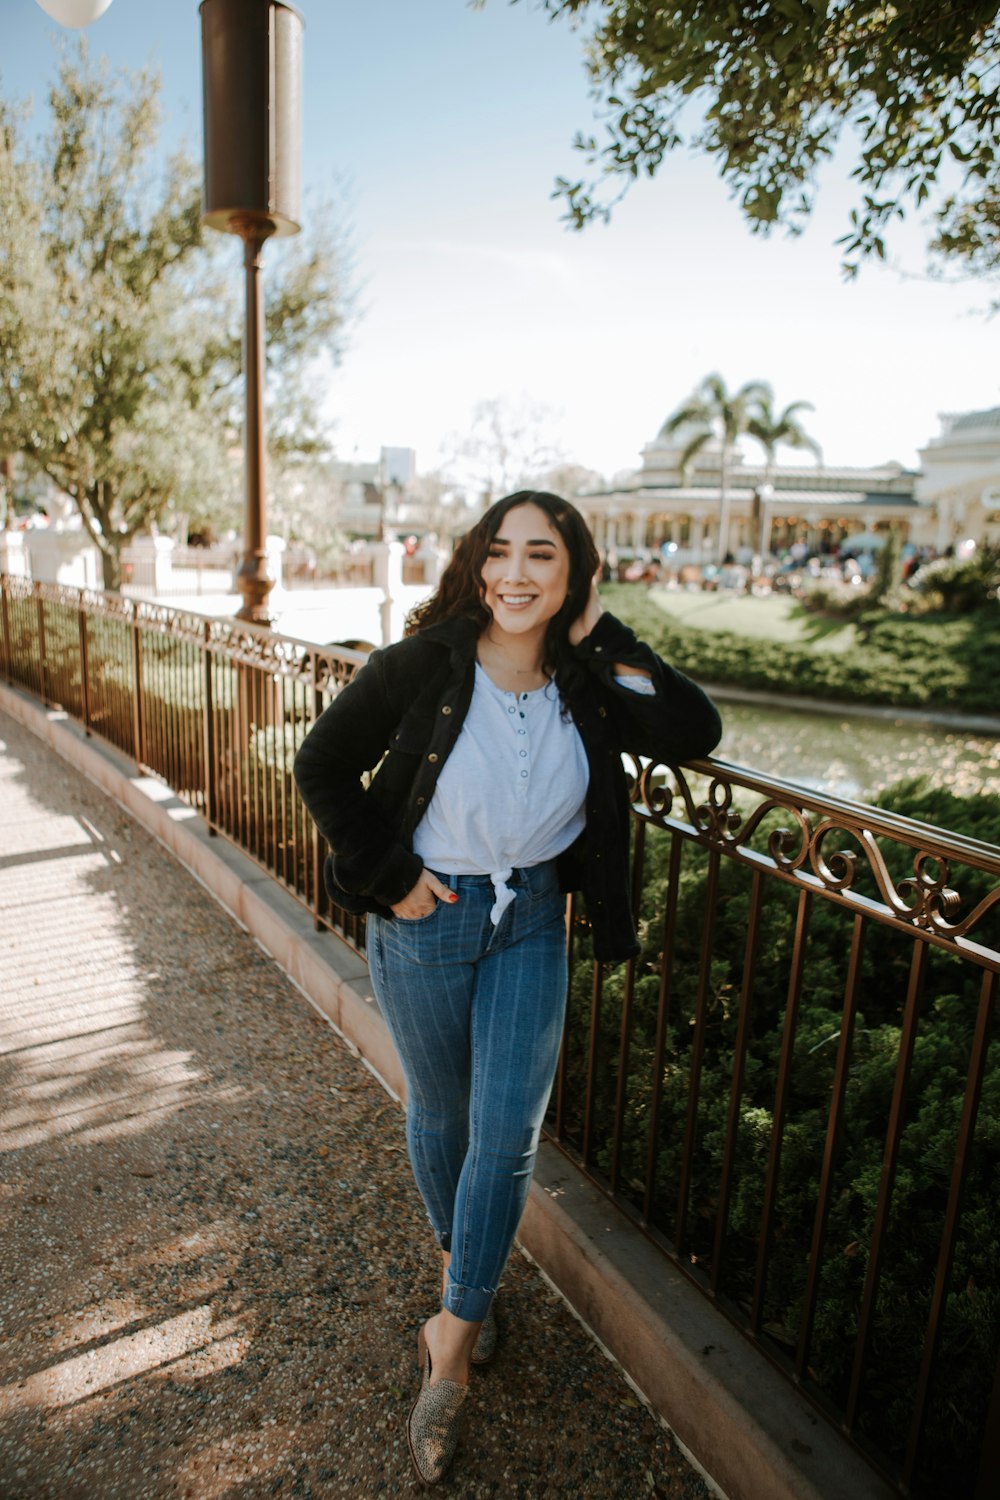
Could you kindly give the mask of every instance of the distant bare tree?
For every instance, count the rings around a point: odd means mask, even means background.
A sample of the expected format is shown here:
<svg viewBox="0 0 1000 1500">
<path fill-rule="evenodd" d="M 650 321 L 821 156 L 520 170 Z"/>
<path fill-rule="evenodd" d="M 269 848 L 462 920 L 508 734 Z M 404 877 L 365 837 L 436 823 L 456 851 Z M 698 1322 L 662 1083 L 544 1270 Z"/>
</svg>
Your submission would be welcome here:
<svg viewBox="0 0 1000 1500">
<path fill-rule="evenodd" d="M 557 418 L 553 409 L 523 395 L 515 400 L 507 396 L 484 399 L 476 404 L 468 433 L 450 437 L 452 455 L 443 466 L 443 471 L 454 483 L 463 485 L 480 495 L 486 504 L 516 489 L 535 485 L 539 476 L 565 461 L 565 455 L 551 434 Z"/>
</svg>

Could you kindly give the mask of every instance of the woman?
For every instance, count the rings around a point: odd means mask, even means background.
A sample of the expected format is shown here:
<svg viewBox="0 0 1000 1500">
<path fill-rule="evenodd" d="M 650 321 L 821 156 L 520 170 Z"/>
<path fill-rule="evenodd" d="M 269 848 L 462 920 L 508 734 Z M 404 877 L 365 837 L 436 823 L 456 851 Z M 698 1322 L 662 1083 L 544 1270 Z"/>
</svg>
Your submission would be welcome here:
<svg viewBox="0 0 1000 1500">
<path fill-rule="evenodd" d="M 368 952 L 373 988 L 401 1059 L 407 1085 L 407 1139 L 412 1167 L 443 1257 L 443 1303 L 418 1336 L 422 1384 L 407 1425 L 411 1456 L 424 1482 L 440 1480 L 454 1454 L 471 1363 L 485 1363 L 497 1343 L 493 1301 L 530 1186 L 540 1129 L 557 1061 L 567 988 L 564 891 L 583 890 L 597 959 L 620 960 L 639 953 L 629 901 L 628 859 L 629 811 L 622 750 L 672 763 L 709 754 L 720 736 L 719 714 L 697 685 L 663 662 L 600 605 L 594 581 L 601 562 L 586 524 L 571 503 L 544 492 L 522 491 L 496 502 L 460 542 L 435 594 L 411 614 L 406 639 L 374 654 L 313 727 L 295 759 L 295 776 L 303 798 L 332 851 L 325 875 L 332 900 L 352 911 L 369 911 Z"/>
</svg>

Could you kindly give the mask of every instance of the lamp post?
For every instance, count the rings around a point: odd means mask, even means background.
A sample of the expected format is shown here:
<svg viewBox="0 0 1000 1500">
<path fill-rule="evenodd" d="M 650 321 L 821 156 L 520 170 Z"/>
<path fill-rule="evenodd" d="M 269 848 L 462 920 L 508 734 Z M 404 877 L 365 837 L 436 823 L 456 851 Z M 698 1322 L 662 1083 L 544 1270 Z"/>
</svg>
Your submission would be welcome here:
<svg viewBox="0 0 1000 1500">
<path fill-rule="evenodd" d="M 263 302 L 261 274 L 262 248 L 268 237 L 292 235 L 299 231 L 302 82 L 302 17 L 283 0 L 201 0 L 204 95 L 204 220 L 210 227 L 240 236 L 244 247 L 245 295 L 244 352 L 245 402 L 244 443 L 244 549 L 236 580 L 244 601 L 236 617 L 269 625 L 267 598 L 273 584 L 266 571 L 266 537 Z"/>
</svg>

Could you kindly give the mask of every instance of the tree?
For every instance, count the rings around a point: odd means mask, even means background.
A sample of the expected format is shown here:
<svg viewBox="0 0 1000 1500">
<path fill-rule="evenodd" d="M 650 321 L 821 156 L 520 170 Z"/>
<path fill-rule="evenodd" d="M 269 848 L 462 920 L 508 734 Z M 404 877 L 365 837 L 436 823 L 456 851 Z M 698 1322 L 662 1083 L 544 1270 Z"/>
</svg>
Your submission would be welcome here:
<svg viewBox="0 0 1000 1500">
<path fill-rule="evenodd" d="M 758 398 L 756 411 L 747 424 L 746 433 L 755 439 L 765 452 L 765 470 L 763 484 L 770 485 L 777 448 L 782 445 L 811 451 L 819 462 L 822 458 L 820 447 L 806 432 L 796 416 L 799 411 L 813 411 L 811 403 L 804 401 L 791 402 L 779 414 L 774 411 L 773 397 L 768 387 Z"/>
<path fill-rule="evenodd" d="M 486 503 L 523 487 L 534 486 L 538 478 L 564 461 L 564 455 L 550 439 L 548 431 L 557 416 L 551 409 L 523 395 L 516 400 L 506 397 L 498 397 L 481 400 L 475 405 L 469 432 L 463 436 L 451 436 L 453 455 L 444 467 L 447 479 L 476 492 Z"/>
<path fill-rule="evenodd" d="M 73 501 L 102 558 L 106 588 L 119 586 L 121 550 L 136 533 L 162 518 L 172 505 L 200 520 L 235 498 L 240 422 L 241 327 L 236 242 L 207 247 L 201 220 L 200 171 L 180 153 L 156 173 L 159 80 L 147 73 L 110 75 L 105 63 L 91 63 L 83 45 L 77 55 L 63 61 L 50 96 L 51 130 L 36 143 L 23 130 L 24 118 L 0 103 L 0 453 L 20 452 Z M 335 349 L 344 310 L 333 251 L 304 244 L 286 255 L 283 275 L 271 276 L 267 311 L 271 398 L 282 406 L 274 434 L 279 452 L 317 444 L 311 405 L 302 401 L 301 372 L 324 344 Z"/>
<path fill-rule="evenodd" d="M 695 456 L 709 443 L 715 440 L 720 441 L 720 501 L 717 552 L 719 562 L 724 561 L 728 548 L 729 520 L 729 482 L 732 459 L 739 438 L 751 431 L 751 423 L 759 420 L 773 398 L 770 387 L 765 382 L 751 381 L 730 394 L 721 376 L 712 374 L 705 377 L 697 389 L 666 419 L 661 428 L 660 437 L 671 436 L 683 429 L 690 429 L 690 435 L 680 455 L 679 464 L 682 473 L 687 472 Z"/>
<path fill-rule="evenodd" d="M 817 169 L 829 159 L 845 126 L 856 137 L 858 152 L 852 175 L 859 184 L 859 200 L 842 241 L 851 275 L 866 256 L 885 256 L 885 227 L 912 208 L 934 207 L 937 226 L 931 249 L 963 259 L 969 271 L 991 273 L 1000 269 L 1000 108 L 998 7 L 995 0 L 962 0 L 962 4 L 935 4 L 928 0 L 742 0 L 678 0 L 666 7 L 643 0 L 540 0 L 547 12 L 577 22 L 595 20 L 587 45 L 588 68 L 607 134 L 602 144 L 593 136 L 577 136 L 576 144 L 598 170 L 596 181 L 558 179 L 556 193 L 565 200 L 567 220 L 577 228 L 612 211 L 605 186 L 625 188 L 640 175 L 654 176 L 669 153 L 688 143 L 713 156 L 753 229 L 801 228 L 814 203 Z"/>
</svg>

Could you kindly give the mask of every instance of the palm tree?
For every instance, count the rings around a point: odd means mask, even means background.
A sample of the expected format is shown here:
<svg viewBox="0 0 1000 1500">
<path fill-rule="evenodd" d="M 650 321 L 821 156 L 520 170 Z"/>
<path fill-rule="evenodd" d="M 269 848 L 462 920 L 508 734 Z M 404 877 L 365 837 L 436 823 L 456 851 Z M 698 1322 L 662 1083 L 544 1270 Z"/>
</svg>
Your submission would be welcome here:
<svg viewBox="0 0 1000 1500">
<path fill-rule="evenodd" d="M 696 454 L 713 439 L 721 440 L 718 561 L 724 561 L 728 548 L 729 516 L 729 482 L 732 459 L 739 438 L 752 431 L 752 424 L 773 399 L 771 387 L 763 381 L 749 381 L 733 393 L 729 392 L 721 376 L 712 374 L 704 378 L 692 395 L 663 423 L 659 437 L 671 436 L 681 428 L 689 427 L 694 430 L 680 456 L 679 465 L 682 475 L 687 472 Z"/>
<path fill-rule="evenodd" d="M 813 453 L 819 464 L 823 463 L 820 446 L 806 433 L 796 414 L 801 411 L 810 411 L 814 409 L 811 403 L 801 400 L 788 404 L 780 414 L 775 414 L 772 395 L 769 391 L 767 396 L 759 401 L 757 412 L 749 423 L 747 431 L 763 448 L 765 456 L 764 474 L 759 491 L 761 499 L 755 502 L 755 528 L 762 534 L 763 495 L 770 491 L 777 447 L 782 444 L 794 448 L 807 449 Z M 760 534 L 753 539 L 754 550 L 765 551 L 764 536 Z"/>
<path fill-rule="evenodd" d="M 746 431 L 764 448 L 765 458 L 764 484 L 770 484 L 773 471 L 776 449 L 780 445 L 810 450 L 819 462 L 823 461 L 820 447 L 805 431 L 795 414 L 800 411 L 810 411 L 814 409 L 811 403 L 800 400 L 787 405 L 781 413 L 776 415 L 773 408 L 773 397 L 769 391 L 759 402 L 757 411 L 748 424 Z"/>
</svg>

